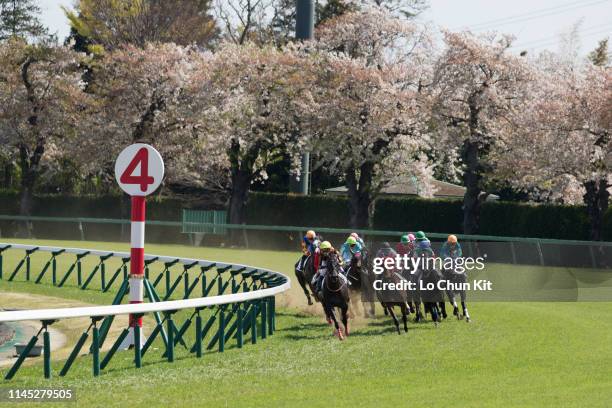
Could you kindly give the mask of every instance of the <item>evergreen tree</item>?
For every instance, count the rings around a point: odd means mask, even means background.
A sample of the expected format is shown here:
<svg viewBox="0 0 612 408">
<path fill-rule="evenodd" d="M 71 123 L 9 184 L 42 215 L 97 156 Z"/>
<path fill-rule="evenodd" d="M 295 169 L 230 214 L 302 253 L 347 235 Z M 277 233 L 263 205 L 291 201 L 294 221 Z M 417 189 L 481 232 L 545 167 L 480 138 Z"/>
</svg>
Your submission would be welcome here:
<svg viewBox="0 0 612 408">
<path fill-rule="evenodd" d="M 32 0 L 0 0 L 0 40 L 4 40 L 11 37 L 38 37 L 46 35 L 47 31 L 40 21 L 38 17 L 41 11 L 39 6 Z"/>
<path fill-rule="evenodd" d="M 598 45 L 588 56 L 590 60 L 594 65 L 599 66 L 607 66 L 609 62 L 608 48 L 608 44 L 609 40 L 607 38 L 600 41 Z"/>
</svg>

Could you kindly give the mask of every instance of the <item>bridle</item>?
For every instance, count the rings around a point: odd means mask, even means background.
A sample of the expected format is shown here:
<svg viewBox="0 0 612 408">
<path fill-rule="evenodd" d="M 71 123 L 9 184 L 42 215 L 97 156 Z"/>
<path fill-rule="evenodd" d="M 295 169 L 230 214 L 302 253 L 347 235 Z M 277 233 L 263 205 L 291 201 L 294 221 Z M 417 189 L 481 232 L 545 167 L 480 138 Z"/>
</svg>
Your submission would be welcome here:
<svg viewBox="0 0 612 408">
<path fill-rule="evenodd" d="M 329 286 L 329 277 L 330 279 L 332 272 L 339 281 L 341 279 L 338 274 L 337 269 L 336 271 L 335 265 L 329 265 L 333 267 L 328 271 L 326 278 L 325 276 L 325 286 L 327 290 L 333 293 L 336 293 L 340 291 L 344 285 L 343 283 L 340 284 L 337 289 L 331 289 Z"/>
</svg>

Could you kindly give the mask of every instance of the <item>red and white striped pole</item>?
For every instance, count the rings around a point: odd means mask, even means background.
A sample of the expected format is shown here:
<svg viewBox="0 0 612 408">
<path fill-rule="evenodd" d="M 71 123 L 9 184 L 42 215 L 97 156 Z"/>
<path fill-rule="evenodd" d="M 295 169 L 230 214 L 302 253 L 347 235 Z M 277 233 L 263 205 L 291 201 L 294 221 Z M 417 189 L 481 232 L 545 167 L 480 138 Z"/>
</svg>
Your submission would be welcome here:
<svg viewBox="0 0 612 408">
<path fill-rule="evenodd" d="M 145 216 L 146 200 L 145 196 L 131 196 L 131 237 L 129 289 L 129 303 L 143 303 L 143 298 L 144 260 L 145 222 Z M 129 324 L 132 328 L 136 325 L 142 328 L 142 317 L 136 318 L 130 314 Z"/>
<path fill-rule="evenodd" d="M 146 144 L 137 143 L 126 147 L 119 155 L 115 164 L 115 175 L 118 183 L 122 190 L 131 196 L 131 248 L 129 286 L 129 303 L 142 303 L 144 287 L 144 256 L 146 195 L 150 194 L 158 188 L 163 178 L 164 172 L 164 165 L 160 153 L 152 147 Z M 129 315 L 129 336 L 125 338 L 120 347 L 124 349 L 135 344 L 135 327 L 142 328 L 142 317 Z M 138 330 L 141 346 L 144 342 L 144 335 Z"/>
</svg>

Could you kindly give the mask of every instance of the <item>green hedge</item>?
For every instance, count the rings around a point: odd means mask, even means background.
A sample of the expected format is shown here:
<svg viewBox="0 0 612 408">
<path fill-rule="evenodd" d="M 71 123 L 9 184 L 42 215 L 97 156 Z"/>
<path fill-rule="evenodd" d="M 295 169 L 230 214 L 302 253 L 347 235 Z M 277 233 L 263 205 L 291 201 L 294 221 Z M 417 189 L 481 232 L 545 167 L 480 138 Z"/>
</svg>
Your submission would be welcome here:
<svg viewBox="0 0 612 408">
<path fill-rule="evenodd" d="M 247 220 L 248 224 L 271 225 L 286 225 L 341 228 L 346 228 L 349 223 L 349 210 L 347 197 L 338 196 L 316 195 L 305 197 L 293 194 L 265 193 L 251 193 L 247 205 Z"/>
<path fill-rule="evenodd" d="M 55 217 L 81 217 L 104 218 L 129 218 L 129 200 L 127 196 L 114 195 L 102 196 L 74 196 L 52 195 L 40 195 L 34 197 L 32 205 L 32 215 Z M 147 200 L 147 218 L 154 220 L 180 220 L 183 204 L 181 200 L 153 196 Z M 12 191 L 0 191 L 0 214 L 19 214 L 19 193 Z"/>
<path fill-rule="evenodd" d="M 487 202 L 482 206 L 480 234 L 487 235 L 587 240 L 589 227 L 585 208 L 580 206 L 536 205 L 508 202 Z M 248 224 L 309 226 L 318 227 L 347 228 L 349 221 L 349 209 L 347 197 L 342 196 L 324 195 L 304 196 L 269 193 L 251 193 L 247 206 L 247 220 Z M 460 201 L 384 197 L 377 200 L 373 222 L 373 228 L 381 230 L 444 232 L 460 232 L 463 215 Z M 33 215 L 42 216 L 112 218 L 129 218 L 129 202 L 123 196 L 81 197 L 71 197 L 55 195 L 36 196 L 33 203 Z M 178 199 L 153 197 L 147 203 L 147 219 L 181 221 L 181 208 L 189 208 L 192 204 Z M 11 191 L 0 192 L 0 214 L 18 214 L 19 204 L 18 193 Z M 612 207 L 604 217 L 604 239 L 612 242 Z M 185 238 L 178 230 L 171 234 L 173 239 Z M 100 239 L 109 238 L 104 229 L 100 228 Z M 15 228 L 3 222 L 2 232 Z M 160 229 L 159 233 L 162 238 L 164 232 Z"/>
<path fill-rule="evenodd" d="M 427 200 L 415 198 L 381 198 L 376 203 L 372 226 L 376 229 L 385 230 L 416 231 L 421 230 L 429 232 L 442 232 L 461 231 L 462 216 L 461 202 L 445 200 Z"/>
<path fill-rule="evenodd" d="M 486 235 L 564 239 L 587 240 L 589 235 L 589 224 L 584 206 L 540 205 L 510 202 L 485 202 L 482 207 L 480 223 L 480 234 Z M 323 195 L 304 197 L 297 195 L 291 195 L 260 193 L 251 193 L 248 205 L 248 222 L 252 224 L 320 226 L 346 228 L 349 220 L 348 199 L 342 196 Z M 423 230 L 429 232 L 462 232 L 462 201 L 408 198 L 384 197 L 377 200 L 372 225 L 374 229 L 408 231 Z M 612 206 L 606 214 L 604 221 L 604 240 L 612 240 Z"/>
</svg>

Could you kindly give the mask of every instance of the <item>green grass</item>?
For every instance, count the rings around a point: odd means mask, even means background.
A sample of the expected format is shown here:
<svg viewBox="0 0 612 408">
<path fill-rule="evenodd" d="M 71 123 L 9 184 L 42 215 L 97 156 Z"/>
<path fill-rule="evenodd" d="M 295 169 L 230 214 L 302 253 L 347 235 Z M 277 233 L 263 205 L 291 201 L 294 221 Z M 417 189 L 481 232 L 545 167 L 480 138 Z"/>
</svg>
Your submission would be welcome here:
<svg viewBox="0 0 612 408">
<path fill-rule="evenodd" d="M 277 333 L 255 345 L 248 344 L 240 351 L 230 342 L 224 354 L 209 350 L 201 360 L 191 356 L 181 347 L 177 347 L 177 361 L 171 364 L 162 359 L 160 346 L 145 356 L 143 369 L 134 369 L 130 352 L 120 353 L 98 379 L 91 376 L 91 358 L 81 357 L 66 378 L 57 377 L 62 361 L 53 361 L 54 378 L 46 382 L 42 377 L 42 366 L 34 364 L 22 368 L 13 381 L 2 384 L 18 387 L 72 387 L 76 389 L 79 406 L 134 406 L 138 407 L 171 406 L 249 407 L 258 406 L 353 406 L 459 406 L 608 407 L 612 398 L 612 319 L 612 302 L 548 303 L 471 303 L 472 324 L 450 319 L 436 328 L 431 324 L 410 324 L 408 334 L 397 335 L 388 319 L 380 317 L 357 326 L 345 343 L 331 337 L 331 329 L 317 316 L 311 316 L 293 308 L 280 309 L 277 319 Z M 149 245 L 146 251 L 153 253 L 247 263 L 288 273 L 297 254 L 271 251 L 248 251 Z M 30 283 L 0 281 L 0 290 L 35 293 L 95 303 L 109 303 L 113 295 L 67 287 L 62 289 Z M 125 250 L 126 244 L 37 241 L 42 245 L 73 246 Z M 294 286 L 289 296 L 302 296 Z M 4 264 L 13 262 L 9 255 Z M 183 312 L 176 320 L 185 319 Z"/>
</svg>

